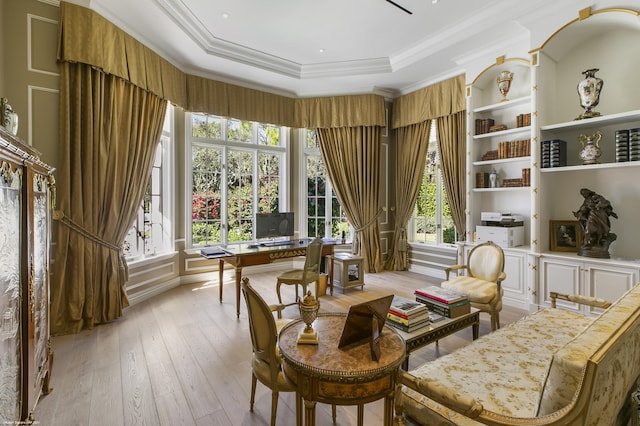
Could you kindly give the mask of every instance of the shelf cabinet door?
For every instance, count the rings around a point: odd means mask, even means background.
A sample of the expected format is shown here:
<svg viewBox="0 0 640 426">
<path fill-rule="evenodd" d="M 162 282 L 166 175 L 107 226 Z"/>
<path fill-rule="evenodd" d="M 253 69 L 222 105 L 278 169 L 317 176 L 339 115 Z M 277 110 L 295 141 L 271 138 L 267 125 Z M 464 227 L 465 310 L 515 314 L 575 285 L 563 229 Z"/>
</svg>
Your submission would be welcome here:
<svg viewBox="0 0 640 426">
<path fill-rule="evenodd" d="M 24 297 L 22 284 L 23 280 L 21 264 L 22 241 L 21 234 L 21 221 L 23 213 L 23 206 L 21 202 L 22 176 L 22 169 L 17 165 L 0 153 L 0 164 L 2 173 L 0 173 L 0 234 L 2 238 L 0 245 L 0 255 L 2 259 L 0 266 L 0 312 L 2 316 L 2 323 L 0 338 L 0 385 L 2 389 L 2 398 L 0 398 L 0 424 L 17 424 L 22 418 L 22 396 L 23 392 L 22 381 L 23 374 L 22 361 L 23 334 L 22 329 L 22 301 Z"/>
<path fill-rule="evenodd" d="M 580 294 L 588 296 L 601 298 L 609 301 L 614 302 L 638 282 L 640 275 L 640 267 L 631 265 L 609 264 L 605 262 L 592 261 L 588 260 L 580 261 L 558 258 L 548 258 L 543 256 L 540 260 L 540 272 L 542 291 L 538 304 L 550 306 L 549 292 L 554 291 L 566 294 Z M 602 310 L 565 301 L 558 301 L 558 305 L 564 308 L 583 313 L 599 314 Z"/>
</svg>

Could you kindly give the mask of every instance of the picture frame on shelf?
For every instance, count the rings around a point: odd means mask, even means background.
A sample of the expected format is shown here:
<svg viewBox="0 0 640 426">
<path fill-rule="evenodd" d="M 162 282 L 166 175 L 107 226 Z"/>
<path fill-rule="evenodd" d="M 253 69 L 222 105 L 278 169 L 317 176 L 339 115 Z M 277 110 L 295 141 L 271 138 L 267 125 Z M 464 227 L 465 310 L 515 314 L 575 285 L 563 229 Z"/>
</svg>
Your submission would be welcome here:
<svg viewBox="0 0 640 426">
<path fill-rule="evenodd" d="M 549 228 L 550 230 L 550 251 L 577 252 L 581 244 L 582 238 L 582 230 L 578 222 L 579 221 L 563 220 L 551 220 Z"/>
</svg>

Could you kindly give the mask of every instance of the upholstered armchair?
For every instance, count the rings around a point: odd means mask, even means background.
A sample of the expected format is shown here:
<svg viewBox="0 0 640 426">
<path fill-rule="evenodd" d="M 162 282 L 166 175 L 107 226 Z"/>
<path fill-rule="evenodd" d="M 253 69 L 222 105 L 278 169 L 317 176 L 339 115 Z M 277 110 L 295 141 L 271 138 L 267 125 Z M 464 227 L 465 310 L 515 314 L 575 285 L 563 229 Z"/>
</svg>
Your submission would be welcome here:
<svg viewBox="0 0 640 426">
<path fill-rule="evenodd" d="M 476 246 L 469 251 L 467 263 L 463 265 L 454 265 L 445 269 L 446 280 L 440 285 L 444 288 L 455 290 L 468 296 L 472 306 L 491 315 L 491 328 L 493 332 L 500 327 L 499 313 L 502 309 L 502 302 L 503 290 L 500 283 L 507 277 L 504 271 L 504 253 L 501 247 L 490 241 Z M 458 272 L 458 276 L 452 278 L 448 277 L 452 271 Z M 459 274 L 464 271 L 464 275 Z"/>
<path fill-rule="evenodd" d="M 250 411 L 253 411 L 256 386 L 258 380 L 272 391 L 271 426 L 275 426 L 279 392 L 295 392 L 295 386 L 286 379 L 281 368 L 281 359 L 277 343 L 277 339 L 280 329 L 291 320 L 281 318 L 282 305 L 268 305 L 264 300 L 251 286 L 247 277 L 243 277 L 241 286 L 247 307 L 253 352 L 252 365 L 252 380 L 250 402 Z M 273 317 L 273 312 L 277 312 L 277 319 Z"/>
<path fill-rule="evenodd" d="M 320 270 L 322 255 L 322 248 L 323 244 L 321 238 L 317 237 L 308 244 L 306 251 L 305 263 L 303 269 L 295 269 L 284 272 L 277 277 L 276 291 L 279 303 L 282 303 L 280 288 L 282 284 L 291 285 L 295 285 L 296 299 L 297 302 L 299 296 L 298 289 L 299 284 L 302 288 L 302 294 L 305 295 L 307 291 L 307 286 L 311 283 L 316 282 L 315 293 L 315 297 L 318 298 Z"/>
</svg>

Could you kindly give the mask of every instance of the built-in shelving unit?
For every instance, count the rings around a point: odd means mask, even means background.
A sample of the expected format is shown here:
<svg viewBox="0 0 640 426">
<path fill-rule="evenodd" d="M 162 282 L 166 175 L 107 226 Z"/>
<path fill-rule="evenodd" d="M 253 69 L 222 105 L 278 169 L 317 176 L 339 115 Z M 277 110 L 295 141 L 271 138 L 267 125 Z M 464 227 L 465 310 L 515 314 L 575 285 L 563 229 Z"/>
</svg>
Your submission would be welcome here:
<svg viewBox="0 0 640 426">
<path fill-rule="evenodd" d="M 524 59 L 499 57 L 495 63 L 482 71 L 467 87 L 467 110 L 470 111 L 467 121 L 467 239 L 462 251 L 465 259 L 468 251 L 475 243 L 476 227 L 482 224 L 481 212 L 506 212 L 524 217 L 525 229 L 528 229 L 531 213 L 531 189 L 523 179 L 523 169 L 531 169 L 530 141 L 532 129 L 529 121 L 524 122 L 522 116 L 531 114 L 531 77 L 529 61 Z M 528 231 L 525 231 L 524 245 L 505 249 L 505 271 L 508 277 L 503 283 L 505 303 L 526 308 L 525 268 L 527 255 L 530 251 Z M 512 71 L 513 77 L 506 101 L 502 100 L 502 95 L 498 89 L 497 78 L 502 71 Z M 493 120 L 493 124 L 506 126 L 505 130 L 489 131 L 476 125 L 476 120 Z M 495 170 L 498 176 L 496 187 L 486 187 L 486 175 Z"/>
<path fill-rule="evenodd" d="M 537 88 L 534 104 L 538 123 L 534 131 L 534 138 L 540 141 L 559 139 L 566 141 L 567 166 L 538 169 L 537 199 L 532 210 L 532 220 L 536 221 L 531 240 L 537 242 L 532 248 L 539 258 L 535 291 L 530 302 L 538 306 L 548 304 L 548 292 L 577 293 L 614 300 L 638 281 L 640 274 L 640 228 L 636 225 L 640 206 L 640 192 L 637 188 L 640 180 L 640 162 L 616 162 L 615 149 L 615 130 L 640 128 L 640 112 L 637 101 L 640 97 L 640 89 L 635 83 L 640 65 L 640 49 L 635 41 L 640 37 L 640 23 L 637 19 L 638 12 L 618 8 L 600 10 L 594 13 L 588 8 L 580 12 L 580 18 L 565 26 L 546 41 L 541 49 L 534 49 L 532 62 L 536 64 L 533 83 Z M 550 251 L 550 220 L 576 221 L 575 213 L 584 200 L 580 193 L 580 188 L 588 188 L 609 199 L 618 218 L 611 217 L 611 231 L 618 236 L 609 249 L 611 259 L 597 259 L 577 255 L 578 243 L 575 252 Z M 599 104 L 593 108 L 602 114 L 594 118 L 576 119 L 583 111 L 576 88 L 583 76 L 582 71 L 593 68 L 600 68 L 596 75 L 604 81 Z M 589 136 L 597 131 L 601 132 L 599 164 L 584 165 L 579 155 L 581 148 L 580 135 Z"/>
</svg>

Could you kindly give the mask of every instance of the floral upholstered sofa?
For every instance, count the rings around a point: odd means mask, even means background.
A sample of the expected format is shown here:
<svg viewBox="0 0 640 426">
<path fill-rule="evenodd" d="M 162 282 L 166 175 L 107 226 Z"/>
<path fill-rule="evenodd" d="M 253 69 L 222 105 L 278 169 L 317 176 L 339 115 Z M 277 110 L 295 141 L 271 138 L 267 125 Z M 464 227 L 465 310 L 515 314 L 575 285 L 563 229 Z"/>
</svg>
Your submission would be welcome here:
<svg viewBox="0 0 640 426">
<path fill-rule="evenodd" d="M 469 345 L 408 372 L 401 372 L 402 390 L 397 393 L 396 413 L 398 422 L 403 423 L 407 417 L 421 425 L 594 425 L 638 425 L 638 405 L 631 400 L 640 383 L 640 283 L 594 318 L 554 307 L 543 309 L 476 340 Z M 585 297 L 552 294 L 552 306 L 557 298 L 594 306 L 602 306 L 602 300 Z"/>
</svg>

